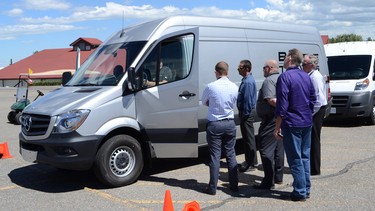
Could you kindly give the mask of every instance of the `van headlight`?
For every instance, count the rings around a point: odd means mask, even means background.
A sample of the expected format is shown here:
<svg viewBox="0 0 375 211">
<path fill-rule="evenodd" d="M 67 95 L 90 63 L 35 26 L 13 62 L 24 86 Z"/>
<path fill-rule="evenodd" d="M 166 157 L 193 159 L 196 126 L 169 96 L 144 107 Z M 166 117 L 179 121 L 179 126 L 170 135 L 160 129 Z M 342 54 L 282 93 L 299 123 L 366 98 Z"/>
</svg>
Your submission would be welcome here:
<svg viewBox="0 0 375 211">
<path fill-rule="evenodd" d="M 83 110 L 74 110 L 58 115 L 54 127 L 53 133 L 68 133 L 74 131 L 81 126 L 91 111 L 89 110 L 81 109 Z"/>
<path fill-rule="evenodd" d="M 366 89 L 369 85 L 370 82 L 368 78 L 365 79 L 365 80 L 361 82 L 357 82 L 355 88 L 355 90 L 362 90 Z"/>
</svg>

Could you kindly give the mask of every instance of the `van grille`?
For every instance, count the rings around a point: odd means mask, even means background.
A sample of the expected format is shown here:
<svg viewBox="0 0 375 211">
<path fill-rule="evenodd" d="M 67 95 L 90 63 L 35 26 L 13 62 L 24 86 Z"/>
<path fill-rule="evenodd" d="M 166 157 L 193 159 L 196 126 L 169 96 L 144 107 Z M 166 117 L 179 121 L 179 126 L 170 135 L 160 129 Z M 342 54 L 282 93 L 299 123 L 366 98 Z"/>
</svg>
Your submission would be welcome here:
<svg viewBox="0 0 375 211">
<path fill-rule="evenodd" d="M 50 121 L 50 116 L 40 115 L 27 114 L 23 114 L 22 117 L 22 123 L 21 127 L 22 133 L 26 135 L 27 136 L 36 136 L 45 135 L 48 129 L 48 128 Z"/>
<path fill-rule="evenodd" d="M 346 107 L 346 106 L 348 102 L 349 98 L 348 96 L 332 96 L 332 107 Z"/>
</svg>

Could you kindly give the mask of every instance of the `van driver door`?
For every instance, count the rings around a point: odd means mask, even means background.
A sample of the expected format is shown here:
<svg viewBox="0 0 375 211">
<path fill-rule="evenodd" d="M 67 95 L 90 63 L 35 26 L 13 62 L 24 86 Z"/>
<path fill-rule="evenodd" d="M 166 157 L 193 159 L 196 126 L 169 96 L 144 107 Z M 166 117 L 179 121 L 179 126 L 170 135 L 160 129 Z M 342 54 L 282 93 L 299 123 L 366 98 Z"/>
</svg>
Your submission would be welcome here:
<svg viewBox="0 0 375 211">
<path fill-rule="evenodd" d="M 136 93 L 135 97 L 136 101 L 136 105 L 137 119 L 141 126 L 146 137 L 151 143 L 157 158 L 198 157 L 198 107 L 199 101 L 198 80 L 198 28 L 195 28 L 164 36 L 155 43 L 145 57 L 137 67 L 137 74 L 142 73 L 144 77 L 142 90 Z"/>
</svg>

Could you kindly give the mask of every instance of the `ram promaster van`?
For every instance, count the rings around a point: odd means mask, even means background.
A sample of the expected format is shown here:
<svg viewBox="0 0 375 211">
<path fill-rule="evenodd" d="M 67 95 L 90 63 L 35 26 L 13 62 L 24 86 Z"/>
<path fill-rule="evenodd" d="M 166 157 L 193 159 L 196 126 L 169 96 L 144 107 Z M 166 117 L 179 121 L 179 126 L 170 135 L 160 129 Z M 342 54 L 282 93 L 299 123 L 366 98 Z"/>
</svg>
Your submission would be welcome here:
<svg viewBox="0 0 375 211">
<path fill-rule="evenodd" d="M 330 85 L 332 98 L 331 115 L 333 117 L 362 117 L 368 124 L 375 125 L 375 77 L 374 73 L 375 47 L 375 42 L 344 42 L 342 43 L 326 44 L 325 49 L 328 59 L 329 73 L 331 81 Z"/>
<path fill-rule="evenodd" d="M 320 69 L 324 75 L 329 75 L 323 45 L 318 31 L 314 27 L 259 22 L 255 21 L 201 17 L 177 16 L 152 21 L 125 28 L 114 34 L 95 51 L 74 74 L 68 83 L 32 103 L 23 111 L 20 138 L 20 152 L 25 160 L 49 165 L 65 169 L 85 170 L 93 168 L 96 175 L 102 182 L 110 186 L 118 186 L 127 185 L 137 180 L 144 166 L 154 158 L 191 158 L 198 157 L 198 147 L 206 145 L 205 129 L 207 114 L 207 107 L 202 105 L 200 99 L 205 85 L 215 80 L 214 65 L 221 60 L 228 62 L 230 69 L 229 78 L 239 85 L 242 77 L 238 74 L 237 67 L 241 59 L 250 59 L 253 64 L 253 73 L 259 90 L 264 79 L 262 68 L 265 61 L 272 58 L 278 59 L 282 73 L 283 61 L 289 49 L 298 48 L 303 52 L 317 54 L 320 60 Z M 239 124 L 237 110 L 235 123 Z M 239 128 L 236 135 L 241 138 Z M 159 72 L 167 72 L 168 77 Z"/>
</svg>

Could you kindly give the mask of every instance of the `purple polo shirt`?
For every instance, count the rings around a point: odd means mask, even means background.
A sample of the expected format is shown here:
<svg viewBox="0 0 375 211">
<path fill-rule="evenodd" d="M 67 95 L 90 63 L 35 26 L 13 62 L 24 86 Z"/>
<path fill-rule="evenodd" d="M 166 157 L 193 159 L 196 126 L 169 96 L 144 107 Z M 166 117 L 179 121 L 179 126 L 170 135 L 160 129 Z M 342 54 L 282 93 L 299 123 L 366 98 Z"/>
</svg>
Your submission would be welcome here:
<svg viewBox="0 0 375 211">
<path fill-rule="evenodd" d="M 281 117 L 282 121 L 281 129 L 286 126 L 291 127 L 307 127 L 312 125 L 312 116 L 314 105 L 316 101 L 315 89 L 308 74 L 302 70 L 301 70 L 296 67 L 291 67 L 286 70 L 286 72 L 282 73 L 279 77 L 277 81 L 276 92 L 277 102 L 275 115 Z"/>
</svg>

